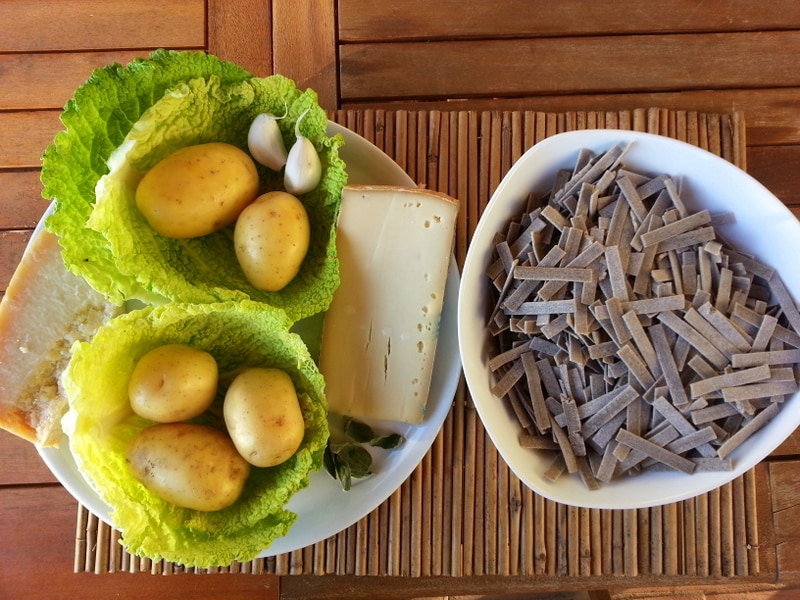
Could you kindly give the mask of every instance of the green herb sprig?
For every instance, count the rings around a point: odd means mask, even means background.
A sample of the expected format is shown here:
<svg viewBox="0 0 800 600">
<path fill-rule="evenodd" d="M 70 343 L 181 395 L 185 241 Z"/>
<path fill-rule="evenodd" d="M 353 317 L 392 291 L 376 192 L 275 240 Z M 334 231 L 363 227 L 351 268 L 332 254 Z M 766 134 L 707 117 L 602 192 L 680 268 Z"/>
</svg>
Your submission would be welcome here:
<svg viewBox="0 0 800 600">
<path fill-rule="evenodd" d="M 344 491 L 350 491 L 352 484 L 352 480 L 365 478 L 373 474 L 371 470 L 373 461 L 372 455 L 363 445 L 389 450 L 396 448 L 404 442 L 404 437 L 396 433 L 377 435 L 369 425 L 348 417 L 344 420 L 344 433 L 348 441 L 340 444 L 331 444 L 329 439 L 324 456 L 324 465 L 329 474 L 340 482 Z"/>
</svg>

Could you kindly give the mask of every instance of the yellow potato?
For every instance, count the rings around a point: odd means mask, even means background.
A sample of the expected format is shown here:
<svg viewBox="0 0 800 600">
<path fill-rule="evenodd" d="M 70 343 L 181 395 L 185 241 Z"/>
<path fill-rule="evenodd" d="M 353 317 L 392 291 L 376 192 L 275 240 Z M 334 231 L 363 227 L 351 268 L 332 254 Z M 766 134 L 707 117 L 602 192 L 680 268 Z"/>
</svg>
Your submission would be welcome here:
<svg viewBox="0 0 800 600">
<path fill-rule="evenodd" d="M 304 437 L 305 426 L 295 387 L 289 375 L 280 369 L 268 368 L 251 368 L 240 373 L 233 381 L 226 394 L 223 407 L 224 419 L 229 433 L 238 451 L 250 464 L 260 467 L 275 466 L 287 460 L 296 452 Z"/>
<path fill-rule="evenodd" d="M 245 207 L 258 196 L 259 180 L 255 164 L 248 154 L 233 145 L 219 142 L 212 142 L 183 148 L 166 157 L 146 173 L 136 189 L 135 198 L 137 206 L 149 223 L 159 234 L 173 238 L 190 238 L 206 235 L 233 223 Z"/>
<path fill-rule="evenodd" d="M 285 192 L 277 191 L 263 194 L 244 209 L 236 223 L 234 234 L 234 243 L 236 256 L 248 280 L 258 289 L 269 291 L 278 291 L 287 285 L 298 273 L 308 250 L 310 238 L 310 227 L 307 213 L 302 203 L 294 196 Z"/>
<path fill-rule="evenodd" d="M 132 439 L 127 450 L 126 459 L 133 475 L 147 488 L 162 499 L 177 506 L 203 511 L 213 511 L 222 509 L 234 503 L 241 494 L 250 471 L 250 466 L 239 454 L 228 436 L 222 431 L 207 426 L 185 423 L 172 423 L 152 426 L 143 430 Z"/>
<path fill-rule="evenodd" d="M 153 349 L 141 357 L 133 370 L 128 387 L 129 400 L 133 411 L 144 418 L 163 423 L 182 421 L 196 417 L 208 409 L 216 396 L 218 383 L 218 366 L 212 354 L 181 344 L 168 344 Z"/>
</svg>

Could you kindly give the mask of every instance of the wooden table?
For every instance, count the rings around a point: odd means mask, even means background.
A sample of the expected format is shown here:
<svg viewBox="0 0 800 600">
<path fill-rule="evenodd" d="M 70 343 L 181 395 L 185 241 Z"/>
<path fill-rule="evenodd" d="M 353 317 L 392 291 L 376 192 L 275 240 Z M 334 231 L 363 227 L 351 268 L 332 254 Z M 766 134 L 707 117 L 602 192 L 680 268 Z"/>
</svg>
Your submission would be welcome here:
<svg viewBox="0 0 800 600">
<path fill-rule="evenodd" d="M 578 122 L 587 111 L 618 123 L 619 115 L 650 119 L 677 114 L 733 115 L 744 122 L 746 147 L 740 163 L 799 215 L 800 205 L 800 4 L 792 0 L 770 3 L 756 1 L 644 3 L 628 0 L 613 3 L 506 0 L 476 3 L 409 0 L 388 5 L 367 0 L 245 1 L 205 0 L 72 1 L 4 0 L 0 5 L 0 243 L 0 290 L 5 288 L 32 230 L 45 208 L 38 179 L 41 153 L 59 129 L 60 108 L 94 68 L 113 62 L 125 63 L 156 48 L 203 49 L 238 63 L 258 75 L 282 73 L 319 92 L 321 104 L 342 120 L 414 114 L 443 123 L 459 123 L 454 110 L 502 127 L 521 114 L 569 115 Z M 451 576 L 409 571 L 412 576 L 384 576 L 291 574 L 292 564 L 278 575 L 222 575 L 122 573 L 91 574 L 80 564 L 74 574 L 77 505 L 26 443 L 0 431 L 0 598 L 78 597 L 93 598 L 134 594 L 168 598 L 252 596 L 268 598 L 317 598 L 347 595 L 356 598 L 398 598 L 572 590 L 608 590 L 597 597 L 636 587 L 693 586 L 761 590 L 800 585 L 799 541 L 800 435 L 796 434 L 749 475 L 758 512 L 758 574 L 742 578 L 721 572 L 698 578 L 667 572 L 636 577 L 604 576 L 469 573 Z M 484 195 L 502 173 L 490 173 Z M 634 111 L 654 107 L 660 111 Z"/>
</svg>

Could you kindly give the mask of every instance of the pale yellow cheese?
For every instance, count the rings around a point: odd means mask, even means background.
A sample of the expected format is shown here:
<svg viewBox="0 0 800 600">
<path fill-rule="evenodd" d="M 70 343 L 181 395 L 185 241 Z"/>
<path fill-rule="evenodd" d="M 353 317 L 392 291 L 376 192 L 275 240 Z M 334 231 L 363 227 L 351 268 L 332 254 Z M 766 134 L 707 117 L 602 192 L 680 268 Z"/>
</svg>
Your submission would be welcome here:
<svg viewBox="0 0 800 600">
<path fill-rule="evenodd" d="M 36 444 L 44 446 L 56 445 L 61 437 L 61 418 L 67 410 L 67 399 L 61 388 L 60 376 L 69 360 L 71 347 L 74 342 L 91 339 L 98 327 L 121 311 L 121 307 L 109 303 L 81 278 L 67 271 L 63 263 L 57 237 L 43 230 L 32 240 L 10 282 L 0 305 L 0 427 Z"/>
<path fill-rule="evenodd" d="M 320 357 L 320 369 L 326 381 L 326 393 L 330 411 L 360 419 L 374 419 L 418 423 L 423 420 L 430 385 L 448 269 L 453 248 L 458 202 L 447 195 L 416 188 L 369 186 L 349 186 L 344 189 L 337 229 L 337 251 L 340 264 L 341 284 L 325 317 Z"/>
</svg>

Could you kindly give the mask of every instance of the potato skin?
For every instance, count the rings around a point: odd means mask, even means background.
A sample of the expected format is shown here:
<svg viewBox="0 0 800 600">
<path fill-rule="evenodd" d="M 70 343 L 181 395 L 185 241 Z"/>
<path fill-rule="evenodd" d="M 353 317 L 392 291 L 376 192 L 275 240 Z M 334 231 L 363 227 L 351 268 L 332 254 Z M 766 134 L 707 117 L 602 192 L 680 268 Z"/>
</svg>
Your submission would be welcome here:
<svg viewBox="0 0 800 600">
<path fill-rule="evenodd" d="M 271 467 L 286 461 L 296 452 L 304 437 L 305 424 L 294 384 L 287 373 L 279 369 L 258 367 L 245 370 L 236 377 L 227 391 L 223 406 L 224 419 L 229 433 L 240 454 L 251 464 L 258 467 Z"/>
<path fill-rule="evenodd" d="M 233 223 L 245 207 L 258 196 L 259 179 L 255 164 L 248 154 L 233 145 L 220 142 L 212 142 L 185 147 L 166 157 L 149 170 L 140 181 L 135 193 L 136 204 L 151 226 L 161 235 L 172 238 L 192 238 L 209 234 Z"/>
<path fill-rule="evenodd" d="M 244 209 L 237 220 L 234 232 L 234 243 L 235 253 L 245 275 L 252 285 L 258 289 L 268 291 L 278 291 L 287 285 L 298 273 L 309 248 L 310 238 L 310 226 L 307 213 L 302 203 L 297 197 L 282 191 L 274 191 L 262 195 Z"/>
<path fill-rule="evenodd" d="M 128 390 L 131 407 L 135 413 L 147 419 L 163 423 L 176 422 L 191 419 L 201 414 L 211 406 L 217 393 L 218 379 L 218 368 L 215 358 L 210 354 L 183 344 L 167 344 L 155 348 L 142 356 L 137 363 L 129 381 Z"/>
<path fill-rule="evenodd" d="M 131 440 L 126 453 L 126 459 L 133 475 L 152 492 L 164 500 L 181 507 L 202 511 L 215 511 L 228 507 L 240 497 L 250 471 L 250 465 L 240 456 L 228 435 L 221 431 L 207 426 L 185 423 L 158 424 L 144 429 Z"/>
</svg>

